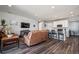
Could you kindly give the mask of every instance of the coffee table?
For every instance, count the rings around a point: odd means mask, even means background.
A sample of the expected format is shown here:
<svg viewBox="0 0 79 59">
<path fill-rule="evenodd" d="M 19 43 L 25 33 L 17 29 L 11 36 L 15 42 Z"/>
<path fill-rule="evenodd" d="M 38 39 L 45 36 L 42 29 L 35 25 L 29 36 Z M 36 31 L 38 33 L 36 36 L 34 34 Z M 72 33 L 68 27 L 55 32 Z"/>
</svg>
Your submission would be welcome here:
<svg viewBox="0 0 79 59">
<path fill-rule="evenodd" d="M 14 36 L 8 37 L 4 37 L 1 39 L 0 40 L 0 50 L 2 54 L 3 48 L 3 46 L 5 42 L 9 42 L 16 41 L 18 47 L 19 49 L 19 36 L 15 35 Z"/>
</svg>

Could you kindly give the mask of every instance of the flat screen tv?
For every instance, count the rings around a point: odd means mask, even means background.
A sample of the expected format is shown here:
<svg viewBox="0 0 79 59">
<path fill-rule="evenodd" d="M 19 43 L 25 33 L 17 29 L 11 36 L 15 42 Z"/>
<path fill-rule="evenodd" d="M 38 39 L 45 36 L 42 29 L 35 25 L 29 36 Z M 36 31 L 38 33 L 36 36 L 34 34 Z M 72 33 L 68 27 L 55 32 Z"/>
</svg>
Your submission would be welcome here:
<svg viewBox="0 0 79 59">
<path fill-rule="evenodd" d="M 28 23 L 21 22 L 21 28 L 30 28 L 30 24 Z"/>
</svg>

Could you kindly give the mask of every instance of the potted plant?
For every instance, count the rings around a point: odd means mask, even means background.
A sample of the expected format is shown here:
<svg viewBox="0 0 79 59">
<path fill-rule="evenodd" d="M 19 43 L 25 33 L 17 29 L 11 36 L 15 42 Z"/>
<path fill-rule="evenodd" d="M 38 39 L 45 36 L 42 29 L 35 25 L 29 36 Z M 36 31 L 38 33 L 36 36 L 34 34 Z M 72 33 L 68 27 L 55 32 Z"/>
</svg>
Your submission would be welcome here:
<svg viewBox="0 0 79 59">
<path fill-rule="evenodd" d="M 5 25 L 5 20 L 3 18 L 1 21 L 1 25 Z"/>
</svg>

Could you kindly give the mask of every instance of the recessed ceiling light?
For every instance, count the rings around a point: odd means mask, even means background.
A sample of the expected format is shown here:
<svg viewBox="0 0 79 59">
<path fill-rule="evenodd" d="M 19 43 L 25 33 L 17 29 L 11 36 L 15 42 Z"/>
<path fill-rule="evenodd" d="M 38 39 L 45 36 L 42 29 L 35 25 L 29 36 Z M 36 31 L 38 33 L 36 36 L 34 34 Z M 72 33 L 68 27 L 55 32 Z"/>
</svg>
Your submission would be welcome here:
<svg viewBox="0 0 79 59">
<path fill-rule="evenodd" d="M 71 11 L 70 14 L 73 14 L 73 11 Z"/>
<path fill-rule="evenodd" d="M 55 7 L 56 6 L 52 6 L 50 7 L 54 9 Z"/>
<path fill-rule="evenodd" d="M 10 7 L 13 5 L 8 5 Z"/>
</svg>

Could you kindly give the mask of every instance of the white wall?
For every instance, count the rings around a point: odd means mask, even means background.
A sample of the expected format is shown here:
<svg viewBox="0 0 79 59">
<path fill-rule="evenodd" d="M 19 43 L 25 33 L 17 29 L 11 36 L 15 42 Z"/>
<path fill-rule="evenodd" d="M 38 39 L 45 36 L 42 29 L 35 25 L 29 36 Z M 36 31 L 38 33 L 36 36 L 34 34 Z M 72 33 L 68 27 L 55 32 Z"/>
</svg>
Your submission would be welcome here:
<svg viewBox="0 0 79 59">
<path fill-rule="evenodd" d="M 62 25 L 64 27 L 68 27 L 69 26 L 68 21 L 69 20 L 61 20 L 57 21 L 54 21 L 53 23 L 53 27 L 57 27 L 57 25 Z"/>
<path fill-rule="evenodd" d="M 75 35 L 79 35 L 79 22 L 70 22 L 70 26 L 69 29 L 74 32 L 75 32 Z M 73 36 L 73 33 L 72 34 Z"/>
<path fill-rule="evenodd" d="M 52 30 L 53 25 L 52 27 L 53 23 L 51 21 L 50 23 L 46 22 L 43 21 L 39 23 L 39 30 L 45 30 L 43 29 L 48 30 Z"/>
<path fill-rule="evenodd" d="M 50 30 L 54 28 L 52 27 L 57 27 L 57 25 L 63 25 L 63 27 L 68 27 L 69 25 L 68 20 L 60 20 L 58 21 L 46 22 L 40 22 L 39 24 L 39 28 L 43 29 L 44 28 Z M 46 24 L 46 27 L 43 25 Z"/>
<path fill-rule="evenodd" d="M 53 22 L 49 22 L 45 23 L 46 25 L 46 29 L 51 31 L 53 27 Z"/>
<path fill-rule="evenodd" d="M 15 33 L 20 34 L 20 32 L 21 30 L 26 30 L 29 29 L 29 30 L 38 30 L 38 21 L 35 20 L 34 19 L 30 19 L 26 17 L 20 16 L 19 15 L 14 15 L 15 14 L 5 13 L 5 12 L 0 12 L 0 21 L 1 21 L 1 19 L 5 19 L 6 20 L 6 22 L 11 29 L 11 31 L 15 32 Z M 26 22 L 26 23 L 30 23 L 30 28 L 21 28 L 21 22 Z M 35 25 L 35 27 L 32 26 Z M 1 23 L 1 22 L 0 22 Z"/>
<path fill-rule="evenodd" d="M 39 25 L 39 30 L 42 30 L 44 27 L 44 22 L 40 22 Z"/>
<path fill-rule="evenodd" d="M 79 35 L 79 17 L 74 17 L 76 18 L 70 18 L 69 21 L 70 19 L 69 24 L 69 28 L 72 32 L 73 30 L 72 34 L 71 32 L 72 36 L 74 31 L 75 33 L 75 35 Z"/>
</svg>

